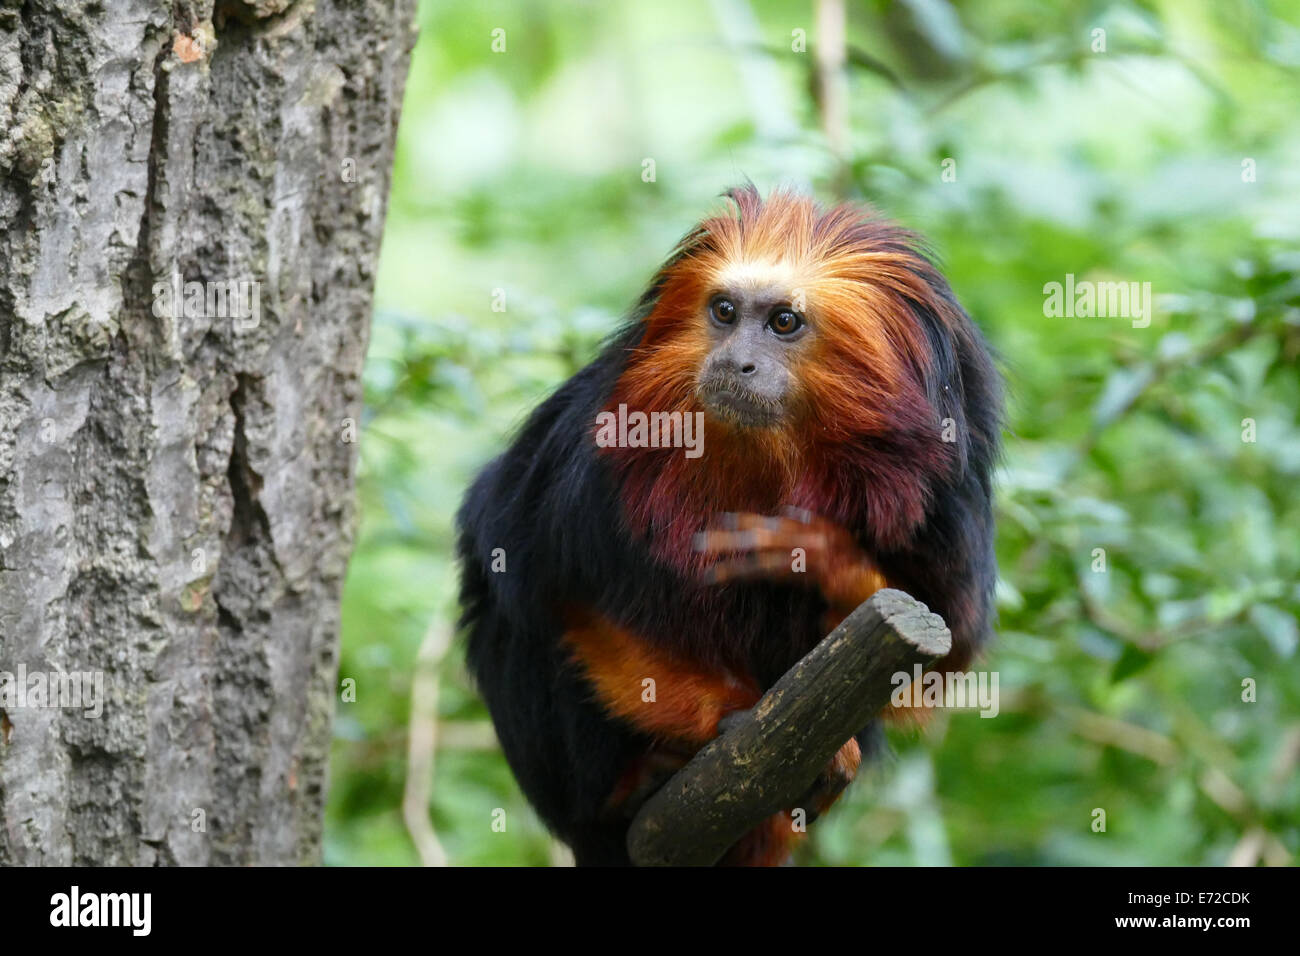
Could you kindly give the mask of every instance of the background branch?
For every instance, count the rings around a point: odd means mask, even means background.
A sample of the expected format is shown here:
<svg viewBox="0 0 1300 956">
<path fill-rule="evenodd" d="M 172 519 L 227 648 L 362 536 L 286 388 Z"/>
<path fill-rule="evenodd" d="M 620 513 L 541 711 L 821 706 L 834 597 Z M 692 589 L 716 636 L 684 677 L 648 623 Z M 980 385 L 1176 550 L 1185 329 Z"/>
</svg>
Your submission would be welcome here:
<svg viewBox="0 0 1300 956">
<path fill-rule="evenodd" d="M 436 614 L 431 621 L 417 654 L 416 669 L 412 684 L 407 771 L 402 808 L 404 821 L 424 866 L 447 866 L 447 857 L 433 827 L 429 812 L 437 744 L 439 681 L 441 664 L 451 644 L 453 630 L 441 614 Z"/>
</svg>

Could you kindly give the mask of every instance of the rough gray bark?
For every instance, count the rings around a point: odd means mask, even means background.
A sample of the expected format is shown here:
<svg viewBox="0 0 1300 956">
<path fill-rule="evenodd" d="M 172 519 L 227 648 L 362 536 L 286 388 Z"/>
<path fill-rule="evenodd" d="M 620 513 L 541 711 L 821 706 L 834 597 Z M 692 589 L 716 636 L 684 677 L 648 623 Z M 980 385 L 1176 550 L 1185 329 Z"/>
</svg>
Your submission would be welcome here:
<svg viewBox="0 0 1300 956">
<path fill-rule="evenodd" d="M 806 792 L 837 750 L 886 707 L 895 688 L 893 674 L 912 675 L 914 666 L 927 666 L 951 651 L 951 635 L 943 619 L 904 592 L 884 588 L 869 598 L 795 665 L 750 709 L 705 747 L 645 802 L 629 828 L 627 843 L 631 859 L 639 866 L 683 865 L 712 866 L 744 833 L 769 816 L 792 805 Z"/>
<path fill-rule="evenodd" d="M 11 705 L 0 716 L 0 864 L 276 864 L 318 861 L 337 660 L 338 602 L 352 535 L 355 441 L 375 263 L 385 208 L 396 123 L 414 27 L 414 0 L 217 0 L 111 0 L 0 0 L 0 424 L 0 672 L 101 673 L 106 697 L 100 718 L 67 707 Z M 257 281 L 261 315 L 233 319 L 217 298 L 194 315 L 158 303 L 155 285 L 178 273 L 188 282 Z"/>
</svg>

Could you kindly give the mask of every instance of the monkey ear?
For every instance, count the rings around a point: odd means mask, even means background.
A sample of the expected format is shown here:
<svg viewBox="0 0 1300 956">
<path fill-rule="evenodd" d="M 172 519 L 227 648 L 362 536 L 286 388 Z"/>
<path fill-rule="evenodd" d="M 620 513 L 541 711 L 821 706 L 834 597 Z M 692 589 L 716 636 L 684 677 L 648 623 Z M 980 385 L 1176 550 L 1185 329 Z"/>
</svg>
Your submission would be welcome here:
<svg viewBox="0 0 1300 956">
<path fill-rule="evenodd" d="M 635 323 L 640 323 L 652 312 L 659 297 L 672 272 L 688 260 L 712 248 L 713 236 L 706 221 L 694 225 L 686 234 L 681 237 L 664 262 L 660 264 L 648 285 L 640 297 L 630 319 Z"/>
<path fill-rule="evenodd" d="M 967 465 L 970 448 L 970 436 L 965 410 L 965 398 L 958 342 L 953 330 L 961 323 L 971 322 L 960 306 L 946 297 L 941 297 L 937 304 L 938 311 L 955 311 L 955 315 L 944 316 L 926 303 L 910 302 L 912 311 L 926 335 L 931 357 L 930 367 L 925 370 L 923 383 L 928 400 L 935 416 L 934 426 L 941 441 L 952 446 L 956 473 L 962 473 Z"/>
<path fill-rule="evenodd" d="M 722 196 L 734 205 L 737 218 L 743 223 L 748 220 L 752 220 L 757 217 L 763 206 L 762 196 L 752 180 L 746 177 L 743 184 L 730 188 L 723 192 Z"/>
</svg>

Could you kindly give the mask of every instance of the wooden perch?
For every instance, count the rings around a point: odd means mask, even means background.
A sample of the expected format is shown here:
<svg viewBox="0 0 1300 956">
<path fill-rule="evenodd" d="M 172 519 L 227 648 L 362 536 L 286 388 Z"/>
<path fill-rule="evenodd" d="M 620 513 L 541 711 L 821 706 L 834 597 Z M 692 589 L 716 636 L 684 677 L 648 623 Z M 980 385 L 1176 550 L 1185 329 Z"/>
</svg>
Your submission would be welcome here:
<svg viewBox="0 0 1300 956">
<path fill-rule="evenodd" d="M 916 663 L 925 666 L 948 653 L 952 638 L 942 619 L 906 593 L 886 588 L 874 594 L 798 662 L 747 713 L 741 715 L 645 802 L 629 828 L 627 846 L 635 865 L 713 865 L 745 833 L 768 816 L 795 805 L 839 748 L 885 708 L 896 685 L 892 675 L 903 672 L 911 679 Z"/>
</svg>

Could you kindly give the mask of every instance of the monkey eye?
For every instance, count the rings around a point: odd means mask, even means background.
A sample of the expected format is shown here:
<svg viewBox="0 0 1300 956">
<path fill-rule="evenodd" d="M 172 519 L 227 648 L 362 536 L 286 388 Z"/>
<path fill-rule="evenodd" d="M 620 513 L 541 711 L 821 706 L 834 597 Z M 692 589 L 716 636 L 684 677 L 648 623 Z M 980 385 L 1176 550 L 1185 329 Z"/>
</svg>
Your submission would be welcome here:
<svg viewBox="0 0 1300 956">
<path fill-rule="evenodd" d="M 803 319 L 795 312 L 786 308 L 782 308 L 773 313 L 768 323 L 769 328 L 778 335 L 785 336 L 791 335 L 799 330 L 804 324 Z"/>
<path fill-rule="evenodd" d="M 710 312 L 715 321 L 724 324 L 731 324 L 735 320 L 737 313 L 736 307 L 732 301 L 724 297 L 717 297 L 710 305 Z"/>
</svg>

